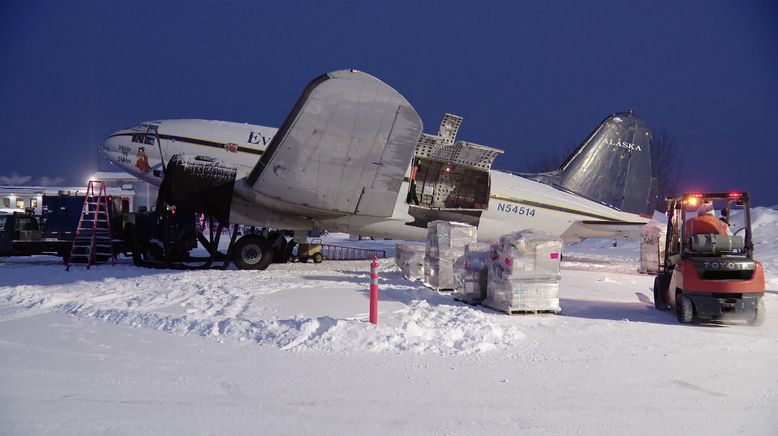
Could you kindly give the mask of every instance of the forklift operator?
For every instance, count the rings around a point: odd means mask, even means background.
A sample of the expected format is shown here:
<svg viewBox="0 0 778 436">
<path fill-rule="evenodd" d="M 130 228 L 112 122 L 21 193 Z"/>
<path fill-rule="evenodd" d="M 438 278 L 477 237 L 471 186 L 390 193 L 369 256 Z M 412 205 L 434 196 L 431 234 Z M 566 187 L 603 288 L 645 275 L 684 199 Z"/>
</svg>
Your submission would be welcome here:
<svg viewBox="0 0 778 436">
<path fill-rule="evenodd" d="M 719 234 L 724 235 L 728 234 L 728 225 L 724 222 L 716 217 L 713 206 L 711 202 L 704 202 L 699 207 L 697 211 L 697 216 L 686 221 L 684 225 L 684 235 L 689 236 L 695 234 Z"/>
</svg>

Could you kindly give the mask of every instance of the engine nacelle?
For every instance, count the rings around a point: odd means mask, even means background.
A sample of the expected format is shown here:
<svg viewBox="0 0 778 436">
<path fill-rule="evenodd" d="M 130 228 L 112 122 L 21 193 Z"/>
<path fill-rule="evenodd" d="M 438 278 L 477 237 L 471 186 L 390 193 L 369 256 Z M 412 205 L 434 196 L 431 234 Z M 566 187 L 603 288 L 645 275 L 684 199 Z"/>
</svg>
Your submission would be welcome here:
<svg viewBox="0 0 778 436">
<path fill-rule="evenodd" d="M 190 157 L 184 154 L 178 154 L 171 157 L 165 172 L 165 178 L 160 188 L 160 196 L 169 204 L 193 212 L 201 212 L 214 217 L 222 224 L 229 224 L 229 214 L 237 171 L 236 167 L 211 157 L 203 156 Z"/>
</svg>

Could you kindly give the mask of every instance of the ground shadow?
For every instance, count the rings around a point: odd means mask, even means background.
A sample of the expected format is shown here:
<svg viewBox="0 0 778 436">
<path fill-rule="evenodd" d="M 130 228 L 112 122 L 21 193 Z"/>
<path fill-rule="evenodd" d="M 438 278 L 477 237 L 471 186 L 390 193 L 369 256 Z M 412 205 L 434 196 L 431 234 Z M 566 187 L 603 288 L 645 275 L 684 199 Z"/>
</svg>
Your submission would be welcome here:
<svg viewBox="0 0 778 436">
<path fill-rule="evenodd" d="M 117 279 L 123 279 L 135 277 L 168 274 L 179 272 L 175 270 L 144 268 L 133 266 L 130 259 L 120 259 L 116 265 L 106 264 L 93 265 L 88 271 L 85 264 L 73 264 L 68 272 L 66 267 L 60 258 L 49 256 L 36 256 L 29 258 L 6 258 L 0 259 L 0 286 L 18 286 L 22 285 L 41 286 L 63 285 L 79 282 L 94 282 L 104 280 L 108 278 Z"/>
<path fill-rule="evenodd" d="M 560 298 L 560 304 L 562 311 L 561 315 L 567 317 L 574 317 L 578 318 L 612 320 L 620 321 L 625 320 L 637 322 L 646 322 L 664 324 L 677 324 L 673 312 L 660 311 L 655 308 L 652 302 L 647 305 L 645 301 L 633 302 L 621 302 L 597 300 L 585 300 L 566 298 Z"/>
</svg>

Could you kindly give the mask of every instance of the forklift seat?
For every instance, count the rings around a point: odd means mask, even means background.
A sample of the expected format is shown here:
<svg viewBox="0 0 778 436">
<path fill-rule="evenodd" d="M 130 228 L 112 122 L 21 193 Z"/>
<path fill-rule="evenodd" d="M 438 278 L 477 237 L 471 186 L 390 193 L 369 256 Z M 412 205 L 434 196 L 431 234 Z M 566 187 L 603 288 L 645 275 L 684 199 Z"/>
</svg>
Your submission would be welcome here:
<svg viewBox="0 0 778 436">
<path fill-rule="evenodd" d="M 691 251 L 696 253 L 711 254 L 738 252 L 744 250 L 744 241 L 742 236 L 738 236 L 715 234 L 696 234 L 691 236 Z"/>
</svg>

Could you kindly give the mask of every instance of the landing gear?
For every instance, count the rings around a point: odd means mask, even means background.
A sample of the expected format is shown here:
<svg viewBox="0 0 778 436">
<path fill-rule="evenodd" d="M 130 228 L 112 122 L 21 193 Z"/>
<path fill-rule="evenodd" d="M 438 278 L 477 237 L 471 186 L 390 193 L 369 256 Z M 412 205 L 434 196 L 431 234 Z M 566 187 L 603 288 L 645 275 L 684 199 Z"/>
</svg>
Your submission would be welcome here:
<svg viewBox="0 0 778 436">
<path fill-rule="evenodd" d="M 249 234 L 244 236 L 237 240 L 232 250 L 233 255 L 232 260 L 239 269 L 246 270 L 263 270 L 267 268 L 273 260 L 273 251 L 268 240 L 260 235 Z"/>
</svg>

